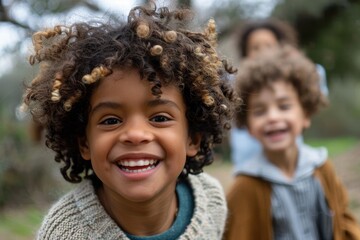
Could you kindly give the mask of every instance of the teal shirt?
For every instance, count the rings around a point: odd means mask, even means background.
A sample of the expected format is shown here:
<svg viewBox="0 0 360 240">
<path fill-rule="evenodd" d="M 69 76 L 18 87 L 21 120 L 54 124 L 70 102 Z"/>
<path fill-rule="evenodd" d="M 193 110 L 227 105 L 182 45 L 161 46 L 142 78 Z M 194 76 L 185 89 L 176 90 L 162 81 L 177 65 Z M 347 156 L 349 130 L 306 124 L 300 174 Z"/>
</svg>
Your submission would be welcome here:
<svg viewBox="0 0 360 240">
<path fill-rule="evenodd" d="M 126 236 L 132 240 L 174 240 L 180 237 L 184 233 L 186 228 L 189 224 L 191 220 L 193 214 L 194 206 L 194 199 L 191 188 L 187 182 L 184 181 L 177 184 L 176 188 L 176 192 L 178 201 L 178 213 L 176 218 L 172 226 L 166 231 L 160 234 L 151 236 L 136 236 L 128 234 Z"/>
</svg>

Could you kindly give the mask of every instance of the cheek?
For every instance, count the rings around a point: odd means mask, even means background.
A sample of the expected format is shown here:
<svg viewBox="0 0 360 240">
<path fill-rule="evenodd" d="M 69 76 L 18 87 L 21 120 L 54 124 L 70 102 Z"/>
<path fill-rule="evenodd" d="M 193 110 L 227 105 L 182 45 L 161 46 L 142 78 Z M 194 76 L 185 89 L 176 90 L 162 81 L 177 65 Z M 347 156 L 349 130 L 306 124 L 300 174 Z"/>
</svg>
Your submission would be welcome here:
<svg viewBox="0 0 360 240">
<path fill-rule="evenodd" d="M 251 119 L 249 119 L 248 122 L 247 127 L 250 134 L 254 136 L 258 135 L 259 129 L 259 127 L 258 122 Z"/>
<path fill-rule="evenodd" d="M 248 58 L 254 58 L 256 56 L 257 50 L 253 49 L 251 49 L 249 50 L 247 56 L 248 54 Z"/>
<path fill-rule="evenodd" d="M 252 116 L 248 116 L 247 119 L 247 125 L 248 129 L 253 129 L 257 128 L 262 125 L 263 120 L 262 118 L 258 116 L 256 117 Z"/>
<path fill-rule="evenodd" d="M 89 142 L 89 147 L 91 151 L 91 152 L 94 157 L 99 156 L 103 157 L 107 155 L 118 141 L 118 137 L 112 134 L 94 134 L 90 137 L 94 140 Z"/>
<path fill-rule="evenodd" d="M 179 149 L 184 149 L 184 148 L 186 144 L 186 140 L 185 133 L 182 131 L 178 129 L 174 129 L 172 130 L 164 130 L 160 132 L 158 132 L 158 137 L 157 141 L 159 141 L 160 145 L 162 145 L 167 151 L 172 152 L 176 152 L 181 150 Z"/>
</svg>

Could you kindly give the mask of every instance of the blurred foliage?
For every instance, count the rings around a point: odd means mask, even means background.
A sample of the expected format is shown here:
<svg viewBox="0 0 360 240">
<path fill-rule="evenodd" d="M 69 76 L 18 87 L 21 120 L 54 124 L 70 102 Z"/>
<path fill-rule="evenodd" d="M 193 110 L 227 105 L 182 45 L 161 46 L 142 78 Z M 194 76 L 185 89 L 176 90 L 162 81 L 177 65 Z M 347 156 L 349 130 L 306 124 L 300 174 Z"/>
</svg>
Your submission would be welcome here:
<svg viewBox="0 0 360 240">
<path fill-rule="evenodd" d="M 83 0 L 14 0 L 10 1 L 0 1 L 0 22 L 5 23 L 9 23 L 26 30 L 33 30 L 37 29 L 42 22 L 42 17 L 48 15 L 67 12 L 77 7 L 81 7 L 81 6 L 93 11 L 100 11 L 99 7 L 91 1 Z M 29 21 L 29 18 L 21 18 L 15 13 L 21 9 L 23 12 L 27 12 L 30 16 L 32 20 Z"/>
<path fill-rule="evenodd" d="M 100 10 L 98 6 L 94 4 L 89 1 L 81 0 L 27 0 L 18 0 L 13 2 L 20 2 L 23 4 L 25 3 L 29 5 L 31 12 L 36 14 L 39 16 L 41 16 L 45 14 L 49 14 L 61 12 L 66 12 L 72 9 L 77 6 L 85 6 L 93 10 L 98 11 Z"/>
<path fill-rule="evenodd" d="M 300 1 L 292 0 L 282 1 L 277 5 L 272 14 L 273 16 L 290 22 L 296 29 L 298 33 L 301 46 L 305 49 L 309 57 L 315 61 L 322 64 L 325 68 L 330 81 L 349 79 L 360 74 L 360 60 L 359 56 L 360 50 L 360 21 L 358 16 L 360 15 L 360 1 L 342 0 L 317 0 L 319 1 L 307 0 Z"/>
<path fill-rule="evenodd" d="M 287 0 L 285 1 L 279 1 L 272 13 L 273 16 L 288 20 L 289 21 L 294 23 L 300 18 L 307 16 L 317 18 L 319 19 L 323 17 L 323 12 L 324 14 L 325 9 L 333 8 L 335 6 L 344 6 L 348 4 L 349 0 L 318 0 L 314 1 L 306 0 L 299 1 L 295 0 Z"/>
<path fill-rule="evenodd" d="M 244 20 L 252 18 L 257 18 L 261 16 L 260 11 L 268 12 L 268 9 L 272 7 L 269 5 L 269 1 L 265 0 L 250 1 L 248 0 L 220 0 L 213 3 L 210 9 L 199 9 L 203 10 L 198 13 L 202 19 L 203 22 L 205 22 L 211 17 L 215 19 L 217 26 L 220 40 L 227 38 L 239 27 Z"/>
<path fill-rule="evenodd" d="M 26 203 L 37 204 L 42 204 L 57 197 L 60 192 L 58 188 L 59 184 L 59 174 L 58 165 L 55 169 L 55 163 L 53 159 L 53 154 L 45 148 L 44 144 L 38 145 L 31 141 L 27 134 L 28 132 L 28 125 L 18 121 L 6 114 L 2 106 L 0 109 L 0 119 L 1 123 L 0 134 L 0 208 L 7 205 L 15 206 Z"/>
<path fill-rule="evenodd" d="M 360 116 L 360 82 L 355 79 L 341 81 L 336 79 L 330 84 L 329 106 L 314 117 L 312 121 L 312 127 L 305 133 L 310 137 L 330 137 L 349 136 L 360 137 L 360 128 L 359 124 Z"/>
<path fill-rule="evenodd" d="M 319 147 L 323 146 L 324 148 L 325 146 L 328 151 L 328 153 L 331 159 L 335 158 L 335 157 L 340 155 L 353 148 L 359 144 L 359 138 L 351 137 L 344 137 L 342 138 L 339 137 L 335 138 L 328 138 L 316 139 L 318 138 L 310 139 L 305 139 L 306 144 L 309 144 L 310 146 Z"/>
<path fill-rule="evenodd" d="M 53 159 L 53 154 L 47 149 L 43 143 L 40 144 L 33 142 L 29 135 L 30 131 L 29 127 L 30 117 L 23 118 L 16 114 L 16 109 L 20 104 L 25 82 L 31 78 L 32 72 L 30 68 L 19 55 L 14 54 L 13 58 L 15 70 L 3 75 L 0 79 L 1 88 L 0 89 L 0 183 L 0 207 L 10 204 L 14 206 L 24 203 L 32 203 L 41 204 L 57 197 L 60 191 L 58 190 L 60 176 L 59 167 Z"/>
<path fill-rule="evenodd" d="M 32 159 L 35 155 L 33 149 L 25 144 L 26 140 L 23 123 L 21 124 L 7 118 L 5 118 L 3 113 L 1 113 L 1 119 L 2 127 L 0 131 L 0 206 L 4 205 L 7 202 L 14 204 L 18 200 L 27 202 L 31 200 L 30 195 L 31 189 L 38 186 L 37 180 L 44 176 L 43 171 L 44 169 L 38 165 L 37 159 Z"/>
</svg>

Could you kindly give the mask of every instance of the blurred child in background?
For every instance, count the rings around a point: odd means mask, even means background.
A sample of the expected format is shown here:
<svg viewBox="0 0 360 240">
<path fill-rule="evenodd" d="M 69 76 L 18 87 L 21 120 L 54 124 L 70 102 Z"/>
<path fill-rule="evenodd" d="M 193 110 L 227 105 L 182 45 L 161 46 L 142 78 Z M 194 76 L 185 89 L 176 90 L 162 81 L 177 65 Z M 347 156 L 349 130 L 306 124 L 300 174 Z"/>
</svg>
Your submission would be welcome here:
<svg viewBox="0 0 360 240">
<path fill-rule="evenodd" d="M 348 211 L 348 201 L 346 192 L 336 175 L 327 155 L 327 150 L 323 148 L 314 148 L 304 144 L 298 144 L 296 139 L 310 126 L 311 118 L 320 108 L 326 104 L 326 100 L 319 87 L 319 76 L 313 63 L 294 48 L 288 46 L 283 48 L 272 49 L 262 55 L 242 61 L 235 84 L 235 88 L 243 102 L 243 106 L 236 117 L 238 127 L 246 127 L 251 135 L 261 144 L 262 150 L 256 152 L 253 157 L 239 167 L 235 181 L 227 196 L 229 211 L 229 217 L 224 239 L 229 240 L 251 240 L 255 239 L 268 240 L 290 239 L 295 240 L 312 239 L 331 240 L 360 239 L 360 229 L 354 218 Z"/>
<path fill-rule="evenodd" d="M 238 52 L 242 61 L 248 58 L 253 58 L 270 50 L 285 45 L 290 45 L 297 48 L 297 35 L 294 29 L 288 23 L 274 19 L 264 19 L 262 20 L 255 20 L 246 22 L 241 28 L 237 36 L 237 46 Z M 233 127 L 231 131 L 230 138 L 231 158 L 234 165 L 234 169 L 235 175 L 244 162 L 251 159 L 255 153 L 259 152 L 261 149 L 259 142 L 250 135 L 246 129 L 241 129 Z M 326 82 L 326 77 L 324 68 L 320 65 L 316 64 L 317 71 L 320 76 L 320 83 L 321 91 L 326 95 L 328 95 L 328 90 Z M 303 140 L 300 135 L 297 143 L 302 144 Z"/>
</svg>

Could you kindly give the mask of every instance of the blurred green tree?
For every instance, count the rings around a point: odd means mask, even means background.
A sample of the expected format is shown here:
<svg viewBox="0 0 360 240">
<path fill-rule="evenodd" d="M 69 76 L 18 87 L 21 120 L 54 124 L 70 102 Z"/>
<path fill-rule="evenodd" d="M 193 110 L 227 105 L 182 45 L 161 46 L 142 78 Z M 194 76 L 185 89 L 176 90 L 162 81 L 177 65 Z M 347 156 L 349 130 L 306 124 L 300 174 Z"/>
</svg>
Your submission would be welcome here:
<svg viewBox="0 0 360 240">
<path fill-rule="evenodd" d="M 334 79 L 348 79 L 360 74 L 360 61 L 359 57 L 360 49 L 360 24 L 358 17 L 360 14 L 360 2 L 356 0 L 322 0 L 316 1 L 308 0 L 298 1 L 292 0 L 283 1 L 277 5 L 272 14 L 274 16 L 289 21 L 297 30 L 299 35 L 300 43 L 306 51 L 310 58 L 317 62 L 321 63 L 326 68 L 330 82 Z"/>
<path fill-rule="evenodd" d="M 84 0 L 20 0 L 6 1 L 0 0 L 0 23 L 9 23 L 26 30 L 33 30 L 37 29 L 37 20 L 35 23 L 27 21 L 27 19 L 21 19 L 13 13 L 15 10 L 20 8 L 28 11 L 31 15 L 35 15 L 39 17 L 42 17 L 46 15 L 61 13 L 67 12 L 77 6 L 82 6 L 90 10 L 95 11 L 99 11 L 101 10 L 98 5 L 90 1 Z"/>
</svg>

